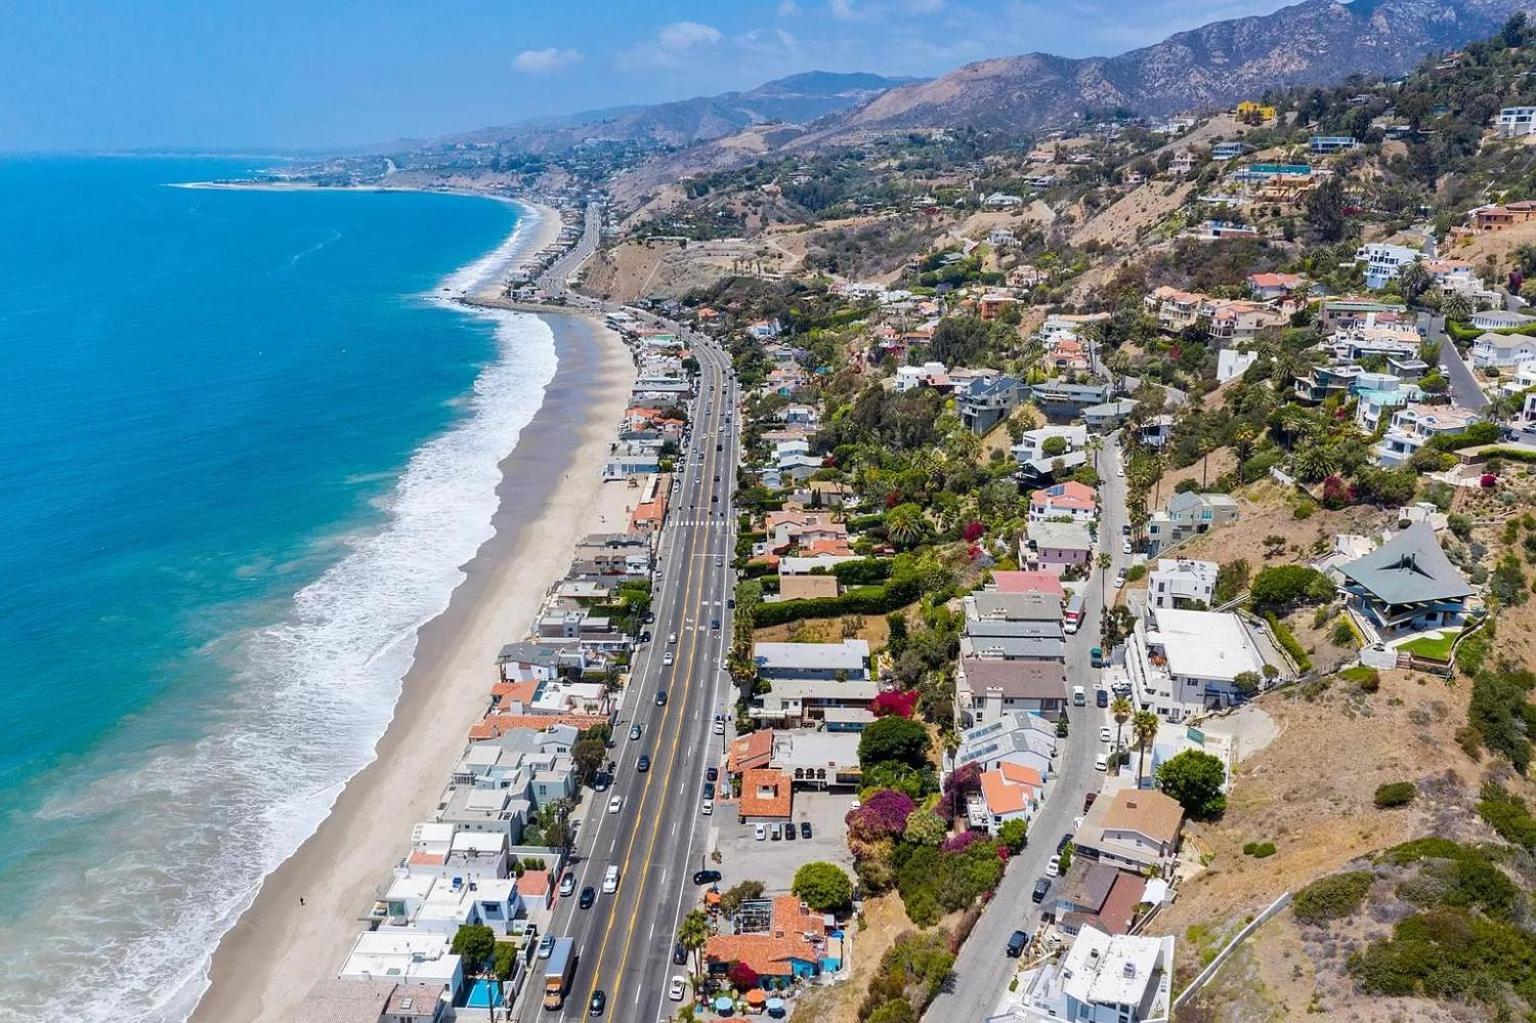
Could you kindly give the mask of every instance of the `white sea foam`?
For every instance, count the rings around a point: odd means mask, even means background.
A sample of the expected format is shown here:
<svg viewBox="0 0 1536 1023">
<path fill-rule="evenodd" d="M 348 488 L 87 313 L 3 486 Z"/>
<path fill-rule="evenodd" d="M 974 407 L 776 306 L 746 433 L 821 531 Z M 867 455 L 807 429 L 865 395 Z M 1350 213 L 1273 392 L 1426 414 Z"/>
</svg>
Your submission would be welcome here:
<svg viewBox="0 0 1536 1023">
<path fill-rule="evenodd" d="M 470 409 L 458 424 L 415 451 L 389 502 L 386 524 L 374 534 L 350 538 L 346 555 L 296 596 L 284 622 L 240 638 L 233 646 L 240 661 L 236 697 L 219 711 L 204 739 L 159 750 L 150 760 L 56 795 L 39 812 L 88 834 L 112 834 L 112 856 L 87 855 L 100 844 L 82 840 L 76 863 L 49 863 L 53 886 L 10 920 L 0 939 L 9 995 L 0 1005 L 0 1021 L 72 1020 L 177 1023 L 186 1019 L 206 986 L 207 967 L 217 942 L 254 898 L 262 880 L 319 826 L 347 779 L 365 766 L 388 722 L 415 649 L 418 628 L 444 610 L 464 575 L 460 568 L 491 535 L 500 464 L 534 415 L 557 368 L 553 334 L 538 318 L 512 312 L 485 312 L 494 321 L 500 356 L 477 377 Z M 519 230 L 492 254 L 453 274 L 439 286 L 455 290 L 481 282 L 516 253 Z"/>
</svg>

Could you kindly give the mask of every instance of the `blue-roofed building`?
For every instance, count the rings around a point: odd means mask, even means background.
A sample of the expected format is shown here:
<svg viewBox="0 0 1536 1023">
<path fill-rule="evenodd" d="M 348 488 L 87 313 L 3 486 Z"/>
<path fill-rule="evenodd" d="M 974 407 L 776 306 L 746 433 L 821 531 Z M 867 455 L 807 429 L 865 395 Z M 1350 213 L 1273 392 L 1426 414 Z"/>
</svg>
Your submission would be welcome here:
<svg viewBox="0 0 1536 1023">
<path fill-rule="evenodd" d="M 1373 552 L 1339 567 L 1347 603 L 1383 640 L 1428 630 L 1462 625 L 1466 616 L 1468 599 L 1474 591 L 1445 554 L 1429 524 L 1421 522 L 1410 525 Z"/>
</svg>

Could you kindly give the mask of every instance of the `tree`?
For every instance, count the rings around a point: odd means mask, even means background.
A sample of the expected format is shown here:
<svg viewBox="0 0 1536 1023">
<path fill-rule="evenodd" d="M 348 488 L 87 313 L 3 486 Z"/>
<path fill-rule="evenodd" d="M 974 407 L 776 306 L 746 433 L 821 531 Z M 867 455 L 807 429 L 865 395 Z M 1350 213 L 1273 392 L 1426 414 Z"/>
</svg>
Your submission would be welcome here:
<svg viewBox="0 0 1536 1023">
<path fill-rule="evenodd" d="M 496 947 L 495 934 L 490 927 L 480 924 L 469 924 L 459 927 L 452 940 L 451 952 L 462 957 L 464 963 L 470 972 L 478 974 L 486 962 L 491 960 L 495 953 Z"/>
<path fill-rule="evenodd" d="M 1407 302 L 1412 303 L 1426 290 L 1432 282 L 1432 278 L 1421 260 L 1416 259 L 1411 263 L 1400 269 L 1398 277 L 1399 290 Z"/>
<path fill-rule="evenodd" d="M 1155 712 L 1144 710 L 1136 713 L 1131 720 L 1131 725 L 1134 739 L 1139 751 L 1137 773 L 1138 786 L 1143 775 L 1145 754 L 1155 740 L 1160 724 L 1160 719 Z"/>
<path fill-rule="evenodd" d="M 914 845 L 939 846 L 943 841 L 947 832 L 946 824 L 939 815 L 930 810 L 917 810 L 908 817 L 903 833 L 903 840 Z"/>
<path fill-rule="evenodd" d="M 603 763 L 607 753 L 605 743 L 596 737 L 579 739 L 573 746 L 571 754 L 573 765 L 576 769 L 580 779 L 590 779 Z"/>
<path fill-rule="evenodd" d="M 874 721 L 861 734 L 858 749 L 860 764 L 866 769 L 873 764 L 892 762 L 916 768 L 930 767 L 929 755 L 931 744 L 927 729 L 919 722 L 895 716 L 887 716 Z"/>
<path fill-rule="evenodd" d="M 1293 455 L 1293 464 L 1299 477 L 1308 482 L 1319 481 L 1337 472 L 1340 466 L 1340 461 L 1337 451 L 1330 445 L 1319 442 L 1311 442 L 1299 447 Z"/>
<path fill-rule="evenodd" d="M 831 863 L 817 861 L 804 864 L 796 872 L 792 885 L 792 892 L 804 900 L 810 908 L 819 912 L 831 912 L 843 909 L 851 904 L 854 883 L 841 868 Z"/>
<path fill-rule="evenodd" d="M 1281 613 L 1298 604 L 1323 604 L 1334 598 L 1335 588 L 1329 578 L 1318 570 L 1302 565 L 1279 565 L 1263 568 L 1254 579 L 1250 589 L 1252 607 L 1259 613 L 1273 612 Z"/>
<path fill-rule="evenodd" d="M 1202 751 L 1190 749 L 1181 752 L 1159 766 L 1156 773 L 1158 785 L 1166 794 L 1178 801 L 1188 815 L 1195 819 L 1208 820 L 1221 816 L 1226 807 L 1226 798 L 1221 789 L 1225 779 L 1225 771 L 1220 758 Z"/>
<path fill-rule="evenodd" d="M 727 918 L 735 917 L 744 902 L 761 898 L 765 890 L 765 886 L 761 881 L 747 880 L 739 883 L 721 894 L 720 904 L 720 910 L 723 916 Z"/>
<path fill-rule="evenodd" d="M 1068 454 L 1068 443 L 1065 437 L 1059 436 L 1050 436 L 1041 444 L 1041 452 L 1044 457 L 1053 458 Z"/>
<path fill-rule="evenodd" d="M 903 503 L 891 509 L 884 517 L 884 525 L 887 536 L 892 543 L 902 547 L 910 547 L 923 537 L 926 525 L 921 507 L 914 503 Z"/>
<path fill-rule="evenodd" d="M 1262 682 L 1262 677 L 1258 672 L 1246 671 L 1238 674 L 1234 679 L 1234 686 L 1239 694 L 1245 697 L 1252 697 L 1259 692 Z"/>
<path fill-rule="evenodd" d="M 703 972 L 699 957 L 699 953 L 705 945 L 709 936 L 709 921 L 704 911 L 696 909 L 689 912 L 680 923 L 677 938 L 678 943 L 694 957 L 694 973 L 696 977 Z"/>
<path fill-rule="evenodd" d="M 1022 818 L 1014 818 L 1004 822 L 998 829 L 997 836 L 999 841 L 1013 853 L 1020 851 L 1024 846 L 1026 841 L 1027 825 Z"/>
<path fill-rule="evenodd" d="M 1464 322 L 1469 319 L 1473 311 L 1472 305 L 1469 297 L 1461 292 L 1451 292 L 1442 300 L 1441 309 L 1445 316 L 1447 321 Z"/>
<path fill-rule="evenodd" d="M 1308 193 L 1306 201 L 1306 219 L 1320 240 L 1330 243 L 1339 242 L 1344 236 L 1347 225 L 1344 209 L 1346 199 L 1340 176 L 1330 176 Z"/>
<path fill-rule="evenodd" d="M 1116 724 L 1116 750 L 1121 747 L 1121 730 L 1126 721 L 1130 719 L 1133 713 L 1133 706 L 1130 700 L 1124 696 L 1116 696 L 1112 702 L 1110 708 L 1112 716 Z"/>
</svg>

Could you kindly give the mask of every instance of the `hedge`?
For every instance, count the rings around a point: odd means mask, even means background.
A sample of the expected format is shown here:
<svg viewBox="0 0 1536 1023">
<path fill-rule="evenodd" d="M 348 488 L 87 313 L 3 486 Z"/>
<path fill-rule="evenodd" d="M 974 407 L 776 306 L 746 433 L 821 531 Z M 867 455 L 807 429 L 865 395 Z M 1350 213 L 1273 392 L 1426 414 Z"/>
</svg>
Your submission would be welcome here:
<svg viewBox="0 0 1536 1023">
<path fill-rule="evenodd" d="M 1536 324 L 1526 324 L 1516 327 L 1487 331 L 1465 324 L 1452 321 L 1446 321 L 1446 332 L 1453 340 L 1461 342 L 1471 342 L 1486 333 L 1491 333 L 1503 335 L 1536 335 Z"/>
<path fill-rule="evenodd" d="M 847 615 L 883 615 L 907 606 L 920 598 L 922 591 L 921 580 L 915 576 L 892 580 L 883 586 L 866 586 L 853 588 L 837 597 L 814 598 L 765 603 L 757 608 L 755 623 L 760 628 L 805 619 L 841 617 Z"/>
<path fill-rule="evenodd" d="M 865 558 L 857 560 L 839 563 L 833 566 L 832 573 L 844 587 L 871 585 L 885 582 L 890 577 L 893 565 L 892 561 L 873 558 Z"/>
<path fill-rule="evenodd" d="M 1303 673 L 1310 671 L 1312 666 L 1309 656 L 1301 646 L 1287 626 L 1282 623 L 1274 613 L 1270 612 L 1264 616 L 1271 628 L 1273 635 L 1295 662 L 1299 670 Z"/>
</svg>

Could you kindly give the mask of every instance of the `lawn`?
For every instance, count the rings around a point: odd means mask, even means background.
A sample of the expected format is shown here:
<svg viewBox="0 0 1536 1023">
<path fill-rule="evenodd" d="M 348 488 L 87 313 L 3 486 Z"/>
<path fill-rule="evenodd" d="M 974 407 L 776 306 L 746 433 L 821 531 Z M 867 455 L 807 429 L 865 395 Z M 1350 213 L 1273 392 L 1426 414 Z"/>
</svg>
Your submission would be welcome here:
<svg viewBox="0 0 1536 1023">
<path fill-rule="evenodd" d="M 1460 631 L 1459 630 L 1444 630 L 1437 636 L 1423 636 L 1402 645 L 1398 648 L 1415 656 L 1443 663 L 1450 660 L 1452 647 Z"/>
</svg>

